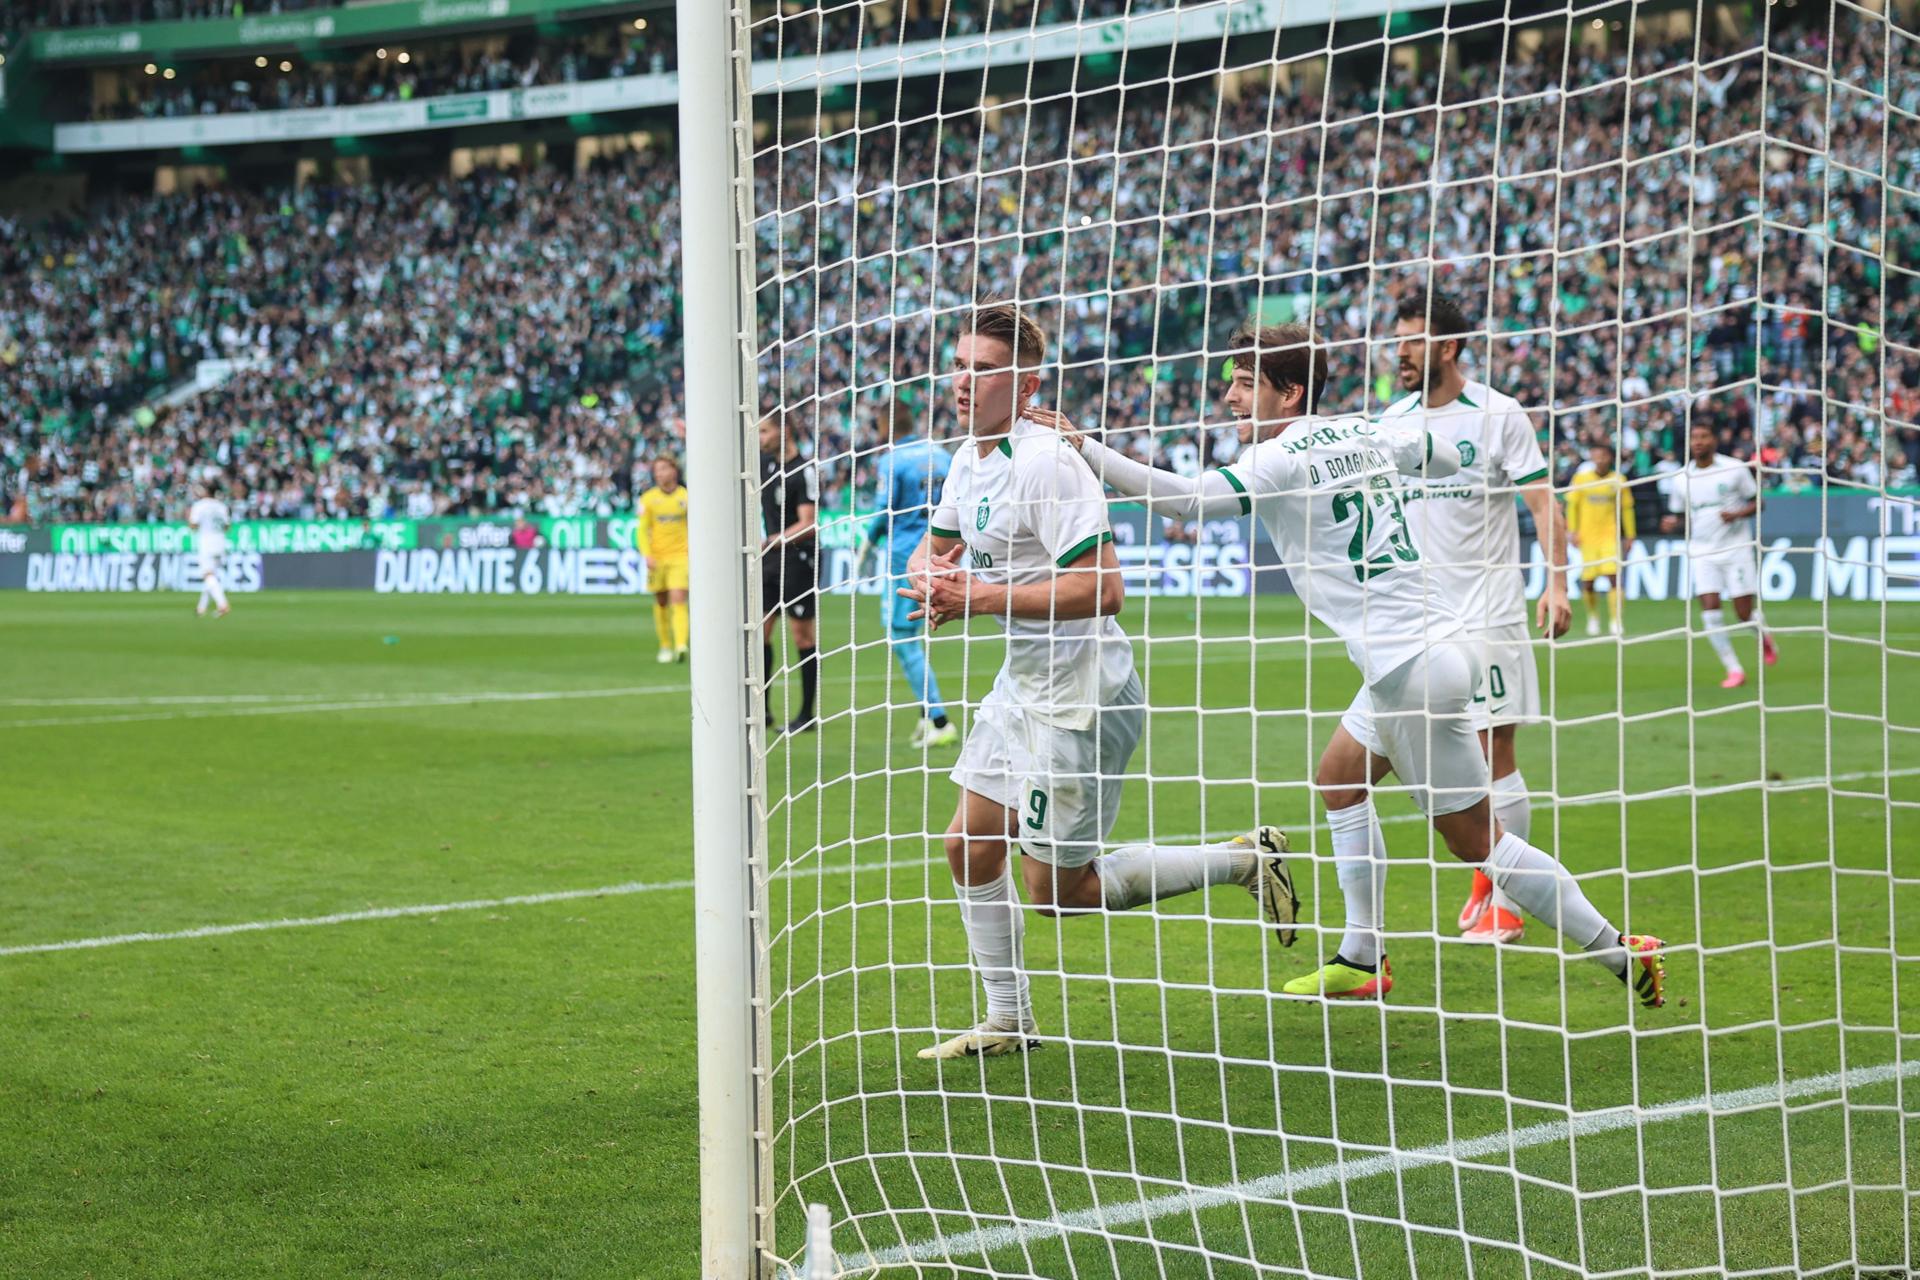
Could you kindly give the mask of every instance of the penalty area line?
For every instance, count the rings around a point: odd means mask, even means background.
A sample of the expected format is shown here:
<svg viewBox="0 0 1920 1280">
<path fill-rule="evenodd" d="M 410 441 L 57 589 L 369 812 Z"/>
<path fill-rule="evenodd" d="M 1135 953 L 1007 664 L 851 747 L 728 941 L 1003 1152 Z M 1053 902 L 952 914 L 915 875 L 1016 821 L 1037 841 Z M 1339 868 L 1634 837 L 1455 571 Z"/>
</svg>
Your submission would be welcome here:
<svg viewBox="0 0 1920 1280">
<path fill-rule="evenodd" d="M 1480 1137 L 1326 1163 L 1242 1181 L 1056 1214 L 1045 1220 L 1018 1220 L 860 1254 L 839 1261 L 843 1275 L 917 1263 L 958 1263 L 1043 1240 L 1074 1235 L 1109 1236 L 1116 1228 L 1252 1202 L 1275 1204 L 1292 1201 L 1305 1192 L 1397 1172 L 1485 1160 L 1529 1148 L 1607 1133 L 1851 1091 L 1920 1075 L 1920 1060 L 1824 1074 L 1797 1080 L 1700 1095 L 1670 1103 L 1587 1112 Z M 1147 1235 L 1122 1235 L 1119 1242 L 1152 1244 Z"/>
</svg>

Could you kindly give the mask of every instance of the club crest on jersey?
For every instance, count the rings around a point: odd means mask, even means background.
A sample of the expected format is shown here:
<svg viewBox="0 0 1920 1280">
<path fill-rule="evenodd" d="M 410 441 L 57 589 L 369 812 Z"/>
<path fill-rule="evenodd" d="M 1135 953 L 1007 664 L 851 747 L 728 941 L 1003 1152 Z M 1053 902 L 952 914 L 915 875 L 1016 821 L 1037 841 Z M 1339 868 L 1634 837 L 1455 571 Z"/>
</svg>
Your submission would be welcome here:
<svg viewBox="0 0 1920 1280">
<path fill-rule="evenodd" d="M 981 502 L 976 509 L 976 531 L 984 530 L 989 520 L 990 508 L 988 503 Z"/>
<path fill-rule="evenodd" d="M 1476 451 L 1472 443 L 1467 441 L 1463 441 L 1458 444 L 1458 450 L 1460 457 L 1460 465 L 1463 469 L 1472 465 L 1476 456 Z"/>
</svg>

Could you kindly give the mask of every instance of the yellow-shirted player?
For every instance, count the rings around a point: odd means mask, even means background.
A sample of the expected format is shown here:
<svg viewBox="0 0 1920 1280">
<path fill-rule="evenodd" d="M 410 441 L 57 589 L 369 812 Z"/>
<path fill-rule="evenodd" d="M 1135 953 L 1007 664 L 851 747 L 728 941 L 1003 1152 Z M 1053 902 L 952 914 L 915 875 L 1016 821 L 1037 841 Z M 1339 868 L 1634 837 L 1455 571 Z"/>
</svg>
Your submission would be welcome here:
<svg viewBox="0 0 1920 1280">
<path fill-rule="evenodd" d="M 1615 454 L 1610 444 L 1593 445 L 1588 463 L 1575 474 L 1566 498 L 1567 522 L 1572 545 L 1580 551 L 1582 593 L 1587 613 L 1587 635 L 1600 635 L 1597 589 L 1598 580 L 1607 579 L 1611 632 L 1616 635 L 1623 634 L 1622 529 L 1628 543 L 1636 536 L 1633 500 L 1626 478 L 1614 470 Z"/>
<path fill-rule="evenodd" d="M 689 574 L 687 519 L 687 491 L 682 484 L 679 465 L 672 457 L 661 456 L 651 463 L 655 486 L 642 494 L 636 534 L 637 547 L 648 562 L 648 586 L 655 598 L 654 615 L 660 646 L 656 661 L 664 665 L 687 659 L 689 639 L 688 600 Z"/>
</svg>

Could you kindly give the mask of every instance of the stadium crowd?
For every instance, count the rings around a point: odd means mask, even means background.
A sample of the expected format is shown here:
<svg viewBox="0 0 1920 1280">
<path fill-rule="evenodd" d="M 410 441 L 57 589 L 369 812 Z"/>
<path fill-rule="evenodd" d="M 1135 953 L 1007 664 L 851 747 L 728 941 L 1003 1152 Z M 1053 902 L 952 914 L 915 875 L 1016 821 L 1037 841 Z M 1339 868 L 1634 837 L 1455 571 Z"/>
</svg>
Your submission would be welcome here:
<svg viewBox="0 0 1920 1280">
<path fill-rule="evenodd" d="M 1443 76 L 1383 62 L 1379 45 L 1323 66 L 1305 58 L 1224 97 L 1102 85 L 993 114 L 963 113 L 767 145 L 757 161 L 763 370 L 768 400 L 819 404 L 815 454 L 833 507 L 870 482 L 870 418 L 889 383 L 926 388 L 953 315 L 975 298 L 1013 293 L 1033 303 L 1065 362 L 1058 397 L 1080 420 L 1124 432 L 1127 446 L 1189 466 L 1232 449 L 1213 409 L 1207 348 L 1257 305 L 1311 318 L 1337 355 L 1329 409 L 1376 410 L 1391 394 L 1381 350 L 1396 297 L 1432 271 L 1490 329 L 1476 360 L 1492 380 L 1538 411 L 1563 472 L 1597 439 L 1617 439 L 1630 476 L 1677 467 L 1689 418 L 1713 422 L 1729 451 L 1782 469 L 1770 482 L 1913 485 L 1920 452 L 1920 293 L 1913 275 L 1881 265 L 1920 262 L 1920 213 L 1871 175 L 1920 188 L 1920 145 L 1889 128 L 1883 95 L 1920 112 L 1920 58 L 1881 67 L 1877 43 L 1776 26 L 1771 61 L 1751 38 L 1683 36 L 1648 25 L 1629 59 L 1561 38 L 1515 39 L 1506 61 L 1462 51 Z M 261 194 L 221 191 L 127 201 L 66 223 L 0 229 L 0 491 L 26 492 L 34 519 L 141 519 L 174 510 L 194 469 L 218 464 L 245 482 L 249 514 L 625 511 L 644 482 L 635 465 L 682 436 L 672 160 L 635 154 L 576 178 L 544 171 Z M 140 404 L 214 356 L 247 365 L 223 387 L 160 410 Z M 1766 137 L 1826 150 L 1832 163 L 1760 140 Z"/>
<path fill-rule="evenodd" d="M 1443 84 L 1382 63 L 1378 47 L 1342 60 L 1324 84 L 1311 74 L 1217 103 L 1208 95 L 1093 89 L 984 122 L 971 116 L 786 147 L 762 158 L 760 261 L 781 263 L 777 305 L 762 291 L 764 339 L 781 353 L 782 401 L 925 376 L 936 344 L 926 307 L 952 309 L 1010 279 L 1023 297 L 1062 299 L 1037 308 L 1068 365 L 1064 397 L 1082 418 L 1121 428 L 1152 423 L 1171 458 L 1229 457 L 1231 432 L 1191 430 L 1206 415 L 1211 362 L 1197 356 L 1265 298 L 1304 315 L 1342 351 L 1329 403 L 1345 411 L 1381 408 L 1392 385 L 1366 354 L 1390 333 L 1393 300 L 1432 269 L 1494 332 L 1480 365 L 1524 403 L 1551 412 L 1553 437 L 1574 450 L 1611 436 L 1642 475 L 1683 458 L 1688 414 L 1715 422 L 1731 452 L 1798 469 L 1788 482 L 1912 483 L 1920 436 L 1903 429 L 1878 461 L 1882 414 L 1914 423 L 1920 361 L 1891 349 L 1881 378 L 1881 335 L 1916 346 L 1920 293 L 1911 274 L 1887 278 L 1888 316 L 1879 316 L 1880 252 L 1895 263 L 1920 259 L 1920 224 L 1891 212 L 1882 232 L 1879 183 L 1812 161 L 1760 143 L 1762 82 L 1769 82 L 1767 136 L 1819 147 L 1870 174 L 1889 164 L 1909 186 L 1920 173 L 1920 148 L 1888 136 L 1882 99 L 1837 85 L 1825 119 L 1826 76 L 1763 54 L 1752 38 L 1703 40 L 1646 35 L 1632 60 L 1550 40 L 1500 59 L 1462 54 Z M 1841 85 L 1869 85 L 1920 111 L 1920 64 L 1884 69 L 1861 32 L 1830 52 Z M 1776 29 L 1774 51 L 1814 68 L 1831 65 L 1823 31 Z M 829 427 L 821 456 L 841 457 L 857 442 Z M 1835 232 L 1832 262 L 1824 266 L 1823 216 Z M 1759 213 L 1808 232 L 1759 227 Z M 1754 397 L 1756 371 L 1779 389 Z M 1690 172 L 1686 143 L 1705 148 Z"/>
<path fill-rule="evenodd" d="M 670 162 L 635 152 L 581 176 L 479 170 L 465 179 L 252 194 L 226 190 L 135 200 L 64 226 L 4 229 L 8 248 L 0 249 L 0 384 L 0 457 L 38 519 L 142 520 L 165 517 L 186 499 L 196 471 L 215 465 L 244 485 L 247 515 L 380 515 L 532 510 L 558 515 L 628 510 L 633 466 L 678 434 L 678 370 L 668 357 L 677 298 L 677 210 Z M 188 376 L 201 359 L 235 360 L 242 369 L 217 389 L 123 419 L 145 396 Z"/>
</svg>

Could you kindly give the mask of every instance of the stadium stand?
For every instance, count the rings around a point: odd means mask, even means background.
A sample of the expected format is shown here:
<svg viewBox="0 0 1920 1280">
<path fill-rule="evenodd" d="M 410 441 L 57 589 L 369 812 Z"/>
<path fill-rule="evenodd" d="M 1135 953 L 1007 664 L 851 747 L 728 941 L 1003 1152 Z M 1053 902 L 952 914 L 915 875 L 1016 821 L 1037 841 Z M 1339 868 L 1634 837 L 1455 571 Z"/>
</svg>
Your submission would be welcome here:
<svg viewBox="0 0 1920 1280">
<path fill-rule="evenodd" d="M 55 118 L 62 120 L 156 118 L 339 106 L 614 78 L 673 69 L 671 25 L 643 18 L 644 28 L 624 18 L 604 22 L 590 32 L 548 37 L 533 29 L 434 41 L 407 41 L 405 47 L 370 44 L 357 49 L 331 50 L 323 63 L 265 54 L 195 61 L 180 68 L 174 79 L 164 78 L 155 64 L 129 67 L 112 76 L 96 75 L 54 106 Z"/>
<path fill-rule="evenodd" d="M 1567 40 L 1560 22 L 1517 34 L 1505 65 L 1456 37 L 1454 58 L 1386 59 L 1379 43 L 1342 56 L 1322 75 L 1305 60 L 1283 65 L 1277 93 L 1244 74 L 1221 100 L 1086 91 L 1004 116 L 930 99 L 935 81 L 910 81 L 896 117 L 768 154 L 759 174 L 760 322 L 781 359 L 762 374 L 818 396 L 829 505 L 866 486 L 867 418 L 884 383 L 920 384 L 937 371 L 935 316 L 986 295 L 1016 293 L 1062 341 L 1064 403 L 1109 429 L 1156 424 L 1162 443 L 1222 458 L 1232 435 L 1208 428 L 1207 348 L 1263 297 L 1313 315 L 1337 352 L 1333 407 L 1376 409 L 1391 395 L 1364 358 L 1414 274 L 1365 269 L 1369 257 L 1404 257 L 1433 224 L 1437 270 L 1493 330 L 1491 377 L 1540 413 L 1564 472 L 1591 440 L 1618 435 L 1628 475 L 1656 476 L 1683 456 L 1687 406 L 1667 391 L 1689 365 L 1706 393 L 1690 409 L 1717 426 L 1728 451 L 1789 469 L 1787 485 L 1880 481 L 1911 485 L 1920 455 L 1920 301 L 1907 275 L 1889 281 L 1887 315 L 1874 315 L 1878 266 L 1849 243 L 1920 258 L 1920 222 L 1792 160 L 1736 141 L 1770 111 L 1774 137 L 1816 130 L 1830 67 L 1876 66 L 1870 50 L 1827 47 L 1826 26 L 1776 24 L 1772 56 L 1802 63 L 1801 90 L 1762 95 L 1764 50 L 1724 33 L 1639 43 L 1633 58 Z M 223 189 L 113 199 L 74 216 L 0 226 L 0 495 L 24 496 L 33 520 L 146 519 L 179 506 L 187 473 L 208 462 L 238 469 L 256 515 L 626 511 L 640 461 L 681 434 L 671 159 L 636 150 L 614 164 L 271 190 Z M 788 51 L 914 38 L 935 6 L 904 4 L 868 28 L 806 14 L 764 27 Z M 1800 312 L 1827 246 L 1807 236 L 1760 241 L 1755 215 L 1786 208 L 1799 220 L 1825 198 L 1836 239 L 1825 313 L 1852 329 Z M 1877 165 L 1885 111 L 1836 77 L 1833 153 Z M 210 358 L 246 366 L 226 384 L 168 407 L 154 401 Z M 1920 112 L 1920 69 L 1896 58 L 1886 83 L 1895 105 Z M 1914 184 L 1920 145 L 1895 145 L 1889 160 Z M 1678 152 L 1696 130 L 1714 147 L 1693 170 Z M 817 173 L 859 171 L 859 182 L 823 197 Z M 1693 235 L 1672 229 L 1674 207 L 1693 209 Z M 1696 79 L 1712 113 L 1691 118 Z M 1630 138 L 1630 182 L 1614 162 Z"/>
</svg>

